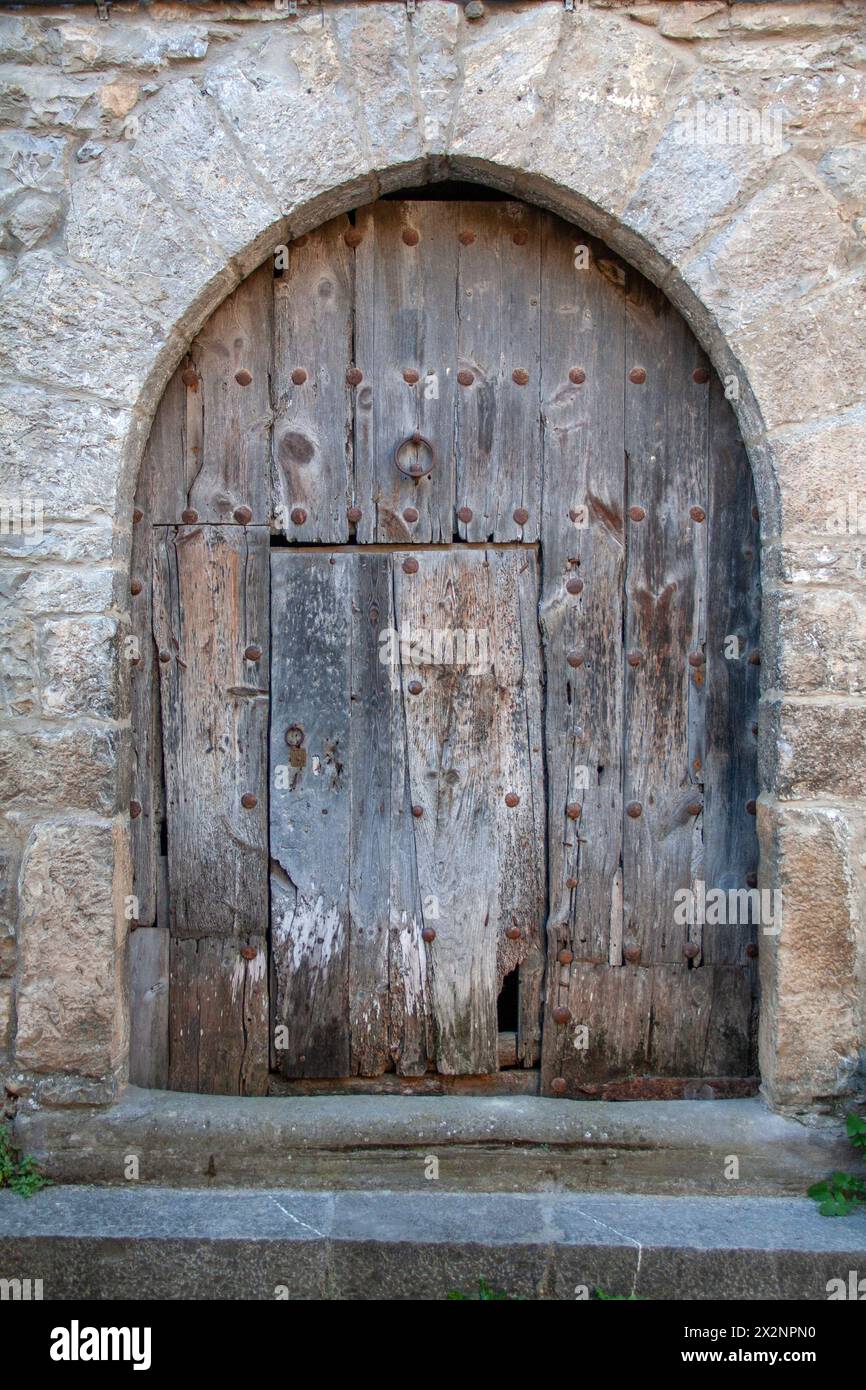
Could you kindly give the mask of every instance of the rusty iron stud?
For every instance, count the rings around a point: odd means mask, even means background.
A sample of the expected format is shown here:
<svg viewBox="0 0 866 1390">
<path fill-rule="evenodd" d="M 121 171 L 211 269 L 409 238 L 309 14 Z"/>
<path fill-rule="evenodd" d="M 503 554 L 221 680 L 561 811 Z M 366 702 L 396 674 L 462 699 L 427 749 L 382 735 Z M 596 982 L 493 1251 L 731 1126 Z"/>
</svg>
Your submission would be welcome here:
<svg viewBox="0 0 866 1390">
<path fill-rule="evenodd" d="M 129 805 L 129 812 L 131 819 L 136 819 L 142 814 L 142 808 L 140 803 L 136 800 L 132 800 Z"/>
<path fill-rule="evenodd" d="M 570 1022 L 571 1018 L 571 1013 L 568 1008 L 560 1006 L 553 1009 L 552 1016 L 555 1023 L 559 1026 L 563 1026 Z"/>
<path fill-rule="evenodd" d="M 707 384 L 710 379 L 710 374 L 709 370 L 703 367 L 699 367 L 694 370 L 692 374 L 693 381 L 697 384 Z"/>
<path fill-rule="evenodd" d="M 692 762 L 692 767 L 695 772 L 700 772 L 702 767 L 702 761 L 700 757 L 695 757 Z"/>
<path fill-rule="evenodd" d="M 578 884 L 578 880 L 575 876 L 571 876 L 566 879 L 566 887 L 570 890 L 577 888 Z"/>
<path fill-rule="evenodd" d="M 699 652 L 694 652 L 689 654 L 688 659 L 688 663 L 690 666 L 698 668 L 705 664 L 705 657 L 703 653 Z"/>
<path fill-rule="evenodd" d="M 636 945 L 629 945 L 624 952 L 624 957 L 627 962 L 631 964 L 635 964 L 639 962 L 641 955 L 641 948 Z"/>
<path fill-rule="evenodd" d="M 640 667 L 644 660 L 643 655 L 640 651 L 636 650 L 628 652 L 627 661 L 630 666 L 634 668 Z"/>
<path fill-rule="evenodd" d="M 644 520 L 646 515 L 645 509 L 639 505 L 634 505 L 628 509 L 628 515 L 631 520 L 635 522 L 640 522 Z"/>
<path fill-rule="evenodd" d="M 166 664 L 171 661 L 171 656 L 169 652 L 165 650 L 161 650 L 159 653 L 159 661 L 164 664 Z"/>
<path fill-rule="evenodd" d="M 130 583 L 130 591 L 133 596 L 138 596 L 142 591 L 143 586 L 140 580 L 136 579 Z"/>
<path fill-rule="evenodd" d="M 641 367 L 633 367 L 629 373 L 629 381 L 633 384 L 644 384 L 647 378 L 647 372 Z"/>
<path fill-rule="evenodd" d="M 756 871 L 749 871 L 745 876 L 746 885 L 751 888 L 757 887 L 758 882 L 758 875 Z"/>
<path fill-rule="evenodd" d="M 689 515 L 691 519 L 697 523 L 702 523 L 706 518 L 706 511 L 701 507 L 696 505 L 690 508 Z"/>
<path fill-rule="evenodd" d="M 632 801 L 626 805 L 626 813 L 629 818 L 634 819 L 638 819 L 642 814 L 642 804 L 636 801 Z"/>
<path fill-rule="evenodd" d="M 194 367 L 189 367 L 184 370 L 181 376 L 182 383 L 189 388 L 196 388 L 198 383 L 198 374 Z"/>
<path fill-rule="evenodd" d="M 563 948 L 558 954 L 558 962 L 562 965 L 569 965 L 574 959 L 572 951 Z"/>
<path fill-rule="evenodd" d="M 411 810 L 412 816 L 417 819 L 423 818 L 424 811 L 423 807 L 419 805 L 412 805 Z"/>
<path fill-rule="evenodd" d="M 134 508 L 132 516 L 133 523 L 138 523 L 143 519 L 144 513 L 141 508 Z"/>
<path fill-rule="evenodd" d="M 519 386 L 524 386 L 528 384 L 529 380 L 529 374 L 525 369 L 517 368 L 512 373 L 512 381 Z"/>
<path fill-rule="evenodd" d="M 344 238 L 345 244 L 351 248 L 354 248 L 360 245 L 363 239 L 363 233 L 356 227 L 350 227 L 344 234 Z"/>
<path fill-rule="evenodd" d="M 474 376 L 473 372 L 467 369 L 463 369 L 457 372 L 457 380 L 460 385 L 464 387 L 468 387 L 472 385 L 474 381 Z"/>
<path fill-rule="evenodd" d="M 403 379 L 406 384 L 413 385 L 417 384 L 420 379 L 420 375 L 415 369 L 407 369 L 402 372 Z"/>
<path fill-rule="evenodd" d="M 579 668 L 583 666 L 586 658 L 582 652 L 573 651 L 568 654 L 566 658 L 568 665 L 573 668 Z"/>
<path fill-rule="evenodd" d="M 427 926 L 422 929 L 421 936 L 423 941 L 428 944 L 433 942 L 436 938 L 436 932 L 434 928 Z"/>
<path fill-rule="evenodd" d="M 520 927 L 513 925 L 505 930 L 505 937 L 509 940 L 515 941 L 520 939 L 522 934 Z"/>
<path fill-rule="evenodd" d="M 687 959 L 695 959 L 700 953 L 700 948 L 698 944 L 694 942 L 686 942 L 683 949 Z"/>
<path fill-rule="evenodd" d="M 234 518 L 240 525 L 247 525 L 252 519 L 252 510 L 243 504 L 234 510 Z"/>
<path fill-rule="evenodd" d="M 419 513 L 417 509 L 413 507 L 406 507 L 403 512 L 403 518 L 407 523 L 412 524 L 418 521 L 419 517 Z"/>
<path fill-rule="evenodd" d="M 363 373 L 355 367 L 347 369 L 346 380 L 349 385 L 354 387 L 360 384 L 363 380 Z"/>
<path fill-rule="evenodd" d="M 761 662 L 761 656 L 759 650 L 753 650 L 750 654 L 747 660 L 749 665 L 760 666 Z"/>
<path fill-rule="evenodd" d="M 251 374 L 247 369 L 242 369 L 235 373 L 235 380 L 240 386 L 245 387 L 252 383 L 253 378 Z"/>
<path fill-rule="evenodd" d="M 246 647 L 244 652 L 244 656 L 247 661 L 258 662 L 263 655 L 262 648 L 257 645 L 253 644 Z"/>
<path fill-rule="evenodd" d="M 244 809 L 253 809 L 257 805 L 258 799 L 254 794 L 246 793 L 241 797 L 241 804 Z"/>
<path fill-rule="evenodd" d="M 473 244 L 476 238 L 475 233 L 469 230 L 464 230 L 459 235 L 459 240 L 462 245 L 467 246 Z"/>
<path fill-rule="evenodd" d="M 291 245 L 294 249 L 300 249 L 307 245 L 310 237 L 306 234 L 301 234 L 292 240 Z"/>
<path fill-rule="evenodd" d="M 570 578 L 566 583 L 566 589 L 569 594 L 576 595 L 580 594 L 583 590 L 584 584 L 582 580 L 578 578 Z"/>
<path fill-rule="evenodd" d="M 575 385 L 581 385 L 585 383 L 586 379 L 586 374 L 581 368 L 572 368 L 569 372 L 569 381 Z"/>
<path fill-rule="evenodd" d="M 194 524 L 198 521 L 198 512 L 193 508 L 185 508 L 181 515 L 181 521 L 185 524 L 189 525 Z"/>
<path fill-rule="evenodd" d="M 514 792 L 510 792 L 505 795 L 505 805 L 511 808 L 515 807 L 519 804 L 520 798 L 518 794 Z"/>
<path fill-rule="evenodd" d="M 291 373 L 291 380 L 294 385 L 301 385 L 305 383 L 307 379 L 307 372 L 302 368 L 294 368 Z"/>
<path fill-rule="evenodd" d="M 423 686 L 421 682 L 417 680 L 411 680 L 408 684 L 407 688 L 409 693 L 413 695 L 417 695 L 421 693 Z"/>
<path fill-rule="evenodd" d="M 130 658 L 130 663 L 133 667 L 137 667 L 140 663 L 141 659 L 140 655 L 135 655 Z"/>
<path fill-rule="evenodd" d="M 700 814 L 703 808 L 702 801 L 694 800 L 688 803 L 686 807 L 687 813 L 692 816 L 696 816 Z"/>
<path fill-rule="evenodd" d="M 513 519 L 516 524 L 520 526 L 525 526 L 529 520 L 529 513 L 524 507 L 517 507 L 513 513 Z"/>
<path fill-rule="evenodd" d="M 561 1095 L 565 1093 L 567 1089 L 567 1084 L 565 1078 L 561 1077 L 554 1077 L 551 1082 L 551 1091 L 556 1095 Z"/>
<path fill-rule="evenodd" d="M 420 240 L 420 233 L 414 228 L 404 228 L 402 235 L 402 239 L 405 245 L 412 247 L 417 245 Z"/>
<path fill-rule="evenodd" d="M 526 245 L 528 241 L 528 232 L 522 229 L 518 229 L 513 233 L 512 240 L 515 245 L 520 246 Z"/>
<path fill-rule="evenodd" d="M 566 809 L 566 814 L 569 819 L 576 820 L 580 818 L 582 811 L 582 806 L 577 803 L 569 803 Z"/>
<path fill-rule="evenodd" d="M 458 509 L 457 514 L 458 520 L 463 523 L 467 524 L 472 521 L 473 517 L 472 509 L 466 506 L 464 506 Z"/>
<path fill-rule="evenodd" d="M 353 524 L 357 524 L 362 518 L 362 510 L 356 506 L 347 507 L 347 520 Z"/>
<path fill-rule="evenodd" d="M 758 957 L 759 951 L 757 944 L 751 943 L 746 946 L 745 951 L 746 956 L 751 959 L 754 959 Z"/>
<path fill-rule="evenodd" d="M 409 556 L 402 563 L 402 568 L 405 573 L 410 574 L 418 573 L 419 565 L 416 558 Z"/>
<path fill-rule="evenodd" d="M 754 521 L 759 522 L 760 520 L 760 513 L 758 508 L 756 505 L 751 508 L 751 514 Z"/>
<path fill-rule="evenodd" d="M 248 962 L 254 960 L 258 954 L 255 948 L 247 946 L 240 949 L 240 953 L 243 959 Z"/>
<path fill-rule="evenodd" d="M 755 799 L 751 799 L 746 802 L 745 810 L 748 814 L 754 816 L 757 814 L 757 807 Z"/>
<path fill-rule="evenodd" d="M 300 526 L 304 525 L 307 519 L 307 511 L 302 507 L 296 507 L 291 510 L 290 517 L 293 524 Z"/>
</svg>

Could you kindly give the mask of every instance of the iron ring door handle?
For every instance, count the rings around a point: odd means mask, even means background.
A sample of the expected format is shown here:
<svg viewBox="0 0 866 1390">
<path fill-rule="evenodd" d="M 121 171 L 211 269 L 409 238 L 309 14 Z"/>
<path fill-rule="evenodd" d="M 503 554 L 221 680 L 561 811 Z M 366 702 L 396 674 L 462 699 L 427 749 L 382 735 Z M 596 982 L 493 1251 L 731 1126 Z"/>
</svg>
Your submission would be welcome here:
<svg viewBox="0 0 866 1390">
<path fill-rule="evenodd" d="M 436 462 L 436 455 L 432 444 L 418 432 L 414 432 L 399 443 L 394 451 L 393 460 L 396 467 L 403 475 L 416 480 L 429 475 L 432 471 Z M 429 461 L 427 467 L 423 467 L 421 461 L 417 460 L 406 467 L 401 460 L 402 451 L 409 445 L 413 445 L 426 449 L 429 455 Z"/>
</svg>

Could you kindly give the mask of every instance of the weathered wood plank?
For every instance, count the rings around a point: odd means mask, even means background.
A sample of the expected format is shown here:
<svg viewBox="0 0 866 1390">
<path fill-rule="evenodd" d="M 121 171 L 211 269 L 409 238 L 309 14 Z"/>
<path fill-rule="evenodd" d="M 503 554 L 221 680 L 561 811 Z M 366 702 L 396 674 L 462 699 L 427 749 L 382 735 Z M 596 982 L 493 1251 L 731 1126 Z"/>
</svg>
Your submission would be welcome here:
<svg viewBox="0 0 866 1390">
<path fill-rule="evenodd" d="M 548 981 L 544 1034 L 543 1089 L 563 1073 L 565 1036 L 552 1010 L 577 1008 L 567 968 L 556 963 L 560 950 L 578 959 L 621 965 L 622 917 L 623 596 L 626 532 L 634 523 L 625 517 L 623 370 L 625 358 L 625 308 L 622 269 L 599 244 L 551 217 L 545 221 L 542 254 L 542 400 L 544 440 L 543 591 L 540 613 L 546 669 L 545 726 L 549 839 Z"/>
<path fill-rule="evenodd" d="M 159 425 L 161 442 L 154 452 L 154 490 L 152 518 L 155 523 L 180 523 L 187 509 L 194 509 L 200 522 L 233 522 L 236 508 L 248 508 L 251 522 L 267 524 L 270 518 L 269 435 L 271 424 L 269 377 L 272 346 L 273 265 L 268 261 L 241 284 L 216 311 L 191 346 L 188 360 L 171 381 L 171 414 Z M 175 397 L 184 391 L 183 424 L 178 436 Z"/>
<path fill-rule="evenodd" d="M 344 237 L 350 222 L 343 215 L 291 243 L 288 267 L 281 278 L 275 278 L 273 389 L 274 396 L 273 457 L 274 510 L 278 527 L 293 541 L 339 542 L 348 540 L 347 508 L 352 501 L 352 386 L 346 378 L 352 363 L 354 292 L 354 256 Z"/>
<path fill-rule="evenodd" d="M 456 461 L 457 533 L 466 540 L 537 540 L 539 533 L 541 488 L 540 375 L 540 286 L 542 214 L 522 203 L 478 203 L 454 204 L 458 227 L 458 368 Z M 523 510 L 527 520 L 514 519 Z"/>
<path fill-rule="evenodd" d="M 457 326 L 455 302 L 458 240 L 455 210 L 450 203 L 382 201 L 360 209 L 357 215 L 356 284 L 355 345 L 357 367 L 363 374 L 363 384 L 357 389 L 355 419 L 355 497 L 363 515 L 356 528 L 358 541 L 449 541 L 453 535 L 455 460 L 455 403 L 457 363 Z M 395 448 L 418 431 L 436 451 L 436 463 L 429 476 L 417 480 L 403 476 L 394 463 Z M 418 521 L 406 521 L 406 509 L 418 511 Z M 416 452 L 410 448 L 404 456 L 408 467 Z"/>
<path fill-rule="evenodd" d="M 129 1079 L 131 1084 L 151 1088 L 166 1089 L 169 1083 L 169 931 L 162 927 L 147 926 L 130 932 L 129 966 L 130 970 L 130 1034 Z"/>
<path fill-rule="evenodd" d="M 707 392 L 692 376 L 705 362 L 690 331 L 660 292 L 633 274 L 627 299 L 626 446 L 628 457 L 628 507 L 645 510 L 645 520 L 630 528 L 626 582 L 625 768 L 624 773 L 624 953 L 639 949 L 642 964 L 665 961 L 685 966 L 686 929 L 674 921 L 675 891 L 692 886 L 695 821 L 702 803 L 691 777 L 689 722 L 690 656 L 701 658 L 706 598 Z"/>
<path fill-rule="evenodd" d="M 258 1095 L 266 1093 L 268 1077 L 268 997 L 267 944 L 265 936 L 251 935 L 242 938 L 206 937 L 197 939 L 172 937 L 170 951 L 170 1063 L 169 1088 L 178 1091 L 225 1094 Z"/>
<path fill-rule="evenodd" d="M 266 528 L 195 527 L 155 528 L 154 629 L 159 655 L 172 937 L 244 936 L 262 932 L 267 919 L 267 878 L 268 560 L 268 534 Z M 244 655 L 253 648 L 261 653 L 254 661 Z"/>
<path fill-rule="evenodd" d="M 136 499 L 136 516 L 140 518 L 133 522 L 130 597 L 130 639 L 127 654 L 130 663 L 132 740 L 134 757 L 130 812 L 134 894 L 137 900 L 136 922 L 150 926 L 155 922 L 157 909 L 157 867 L 162 809 L 160 716 L 158 680 L 152 630 L 153 531 L 141 502 L 147 499 L 141 496 Z M 141 486 L 138 494 L 146 494 L 146 486 Z"/>
<path fill-rule="evenodd" d="M 350 1045 L 348 997 L 350 855 L 351 842 L 351 681 L 353 556 L 277 551 L 271 554 L 271 627 L 273 654 L 273 703 L 271 727 L 271 938 L 275 1028 L 284 1030 L 275 1062 L 285 1076 L 343 1076 L 350 1073 Z"/>
<path fill-rule="evenodd" d="M 534 626 L 521 630 L 521 617 L 534 607 L 535 560 L 527 551 L 433 551 L 416 557 L 417 570 L 394 564 L 395 613 L 400 630 L 405 622 L 414 642 L 409 660 L 402 654 L 400 671 L 418 883 L 422 904 L 435 904 L 435 915 L 425 909 L 424 925 L 436 933 L 428 947 L 428 977 L 434 1020 L 437 1070 L 447 1074 L 478 1073 L 497 1069 L 497 1002 L 502 970 L 529 958 L 528 979 L 537 971 L 542 895 L 543 798 L 539 779 L 541 735 L 531 672 L 538 669 L 538 653 L 523 652 L 522 640 L 538 644 Z M 513 821 L 505 835 L 500 805 L 508 795 Z M 501 936 L 510 927 L 521 932 L 518 941 L 500 949 Z M 530 1022 L 525 1046 L 531 1055 L 536 1035 Z M 526 672 L 528 700 L 521 685 Z"/>
</svg>

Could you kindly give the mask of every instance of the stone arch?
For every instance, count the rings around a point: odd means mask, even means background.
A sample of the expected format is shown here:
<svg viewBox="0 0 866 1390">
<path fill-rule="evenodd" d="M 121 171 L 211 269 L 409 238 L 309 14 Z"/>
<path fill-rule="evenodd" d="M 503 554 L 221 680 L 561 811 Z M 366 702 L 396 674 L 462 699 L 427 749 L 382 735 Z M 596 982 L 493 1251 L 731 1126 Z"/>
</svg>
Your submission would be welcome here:
<svg viewBox="0 0 866 1390">
<path fill-rule="evenodd" d="M 112 125 L 97 159 L 84 158 L 68 188 L 70 214 L 63 242 L 24 250 L 0 297 L 0 326 L 16 335 L 17 387 L 6 395 L 15 488 L 45 497 L 52 538 L 44 557 L 84 558 L 115 581 L 93 580 L 94 606 L 70 625 L 63 606 L 39 610 L 46 740 L 67 735 L 54 721 L 86 715 L 104 722 L 113 753 L 88 764 L 67 731 L 74 767 L 62 787 L 20 791 L 24 815 L 14 837 L 22 913 L 13 1012 L 18 1031 L 10 1065 L 37 1098 L 108 1099 L 123 1075 L 127 1032 L 121 977 L 126 925 L 119 905 L 128 887 L 123 729 L 129 700 L 116 642 L 124 621 L 131 509 L 137 468 L 161 391 L 193 335 L 224 296 L 280 243 L 383 192 L 449 176 L 479 180 L 547 207 L 599 236 L 658 285 L 685 317 L 721 375 L 739 379 L 738 416 L 756 479 L 763 524 L 765 607 L 761 825 L 764 882 L 785 892 L 787 931 L 764 951 L 763 1077 L 773 1104 L 803 1105 L 852 1090 L 866 1036 L 858 979 L 866 972 L 858 846 L 862 835 L 862 717 L 847 696 L 863 691 L 866 617 L 845 538 L 826 520 L 862 456 L 866 402 L 858 371 L 866 325 L 851 203 L 819 166 L 820 122 L 803 84 L 786 88 L 779 147 L 750 146 L 741 160 L 723 146 L 701 154 L 678 138 L 684 118 L 713 96 L 770 110 L 773 101 L 750 74 L 686 53 L 675 35 L 608 11 L 570 12 L 552 1 L 498 10 L 474 27 L 456 4 L 421 5 L 411 18 L 402 4 L 326 6 L 289 24 L 279 15 L 253 33 L 230 27 L 217 55 L 169 78 L 127 118 Z M 810 889 L 816 871 L 826 884 L 825 929 L 816 951 L 810 935 Z M 64 902 L 87 926 L 79 936 L 59 936 L 51 920 Z M 812 237 L 806 262 L 784 267 L 799 244 L 799 212 L 810 214 Z M 828 697 L 843 766 L 825 768 Z M 79 667 L 79 692 L 65 664 L 74 647 Z M 82 995 L 77 981 L 87 960 L 92 993 Z M 89 865 L 88 885 L 63 867 Z"/>
</svg>

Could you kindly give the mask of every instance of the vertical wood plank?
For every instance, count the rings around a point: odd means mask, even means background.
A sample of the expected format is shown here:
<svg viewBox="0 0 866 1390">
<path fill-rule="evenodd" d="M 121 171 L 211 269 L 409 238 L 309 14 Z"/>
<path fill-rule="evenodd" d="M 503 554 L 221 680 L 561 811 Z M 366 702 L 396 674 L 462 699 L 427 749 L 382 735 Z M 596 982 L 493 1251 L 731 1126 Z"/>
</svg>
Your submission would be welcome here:
<svg viewBox="0 0 866 1390">
<path fill-rule="evenodd" d="M 355 496 L 363 515 L 357 526 L 358 542 L 414 540 L 418 542 L 451 541 L 454 522 L 455 453 L 455 402 L 457 362 L 457 325 L 455 299 L 458 248 L 456 214 L 449 203 L 383 201 L 359 210 L 357 215 L 356 284 L 355 346 L 357 367 L 364 375 L 356 394 L 355 427 Z M 417 432 L 429 440 L 437 456 L 430 476 L 416 480 L 402 475 L 393 462 L 396 447 Z M 410 508 L 418 512 L 418 521 L 408 522 L 403 513 Z M 408 465 L 417 455 L 411 447 L 404 456 Z M 423 448 L 417 452 L 427 467 L 428 455 Z"/>
<path fill-rule="evenodd" d="M 571 1031 L 552 1016 L 555 1009 L 569 1009 L 574 1024 L 589 1027 L 593 1046 L 604 1048 L 605 1020 L 596 1010 L 597 998 L 581 994 L 579 970 L 557 960 L 561 951 L 580 961 L 608 962 L 617 969 L 622 962 L 622 753 L 624 736 L 622 631 L 626 541 L 623 378 L 625 357 L 625 306 L 622 267 L 596 242 L 556 219 L 545 220 L 542 254 L 542 399 L 544 442 L 544 498 L 542 531 L 544 586 L 540 608 L 546 671 L 545 728 L 549 837 L 548 874 L 547 980 L 542 1087 L 548 1091 L 553 1077 L 571 1078 L 578 1063 Z"/>
<path fill-rule="evenodd" d="M 283 1047 L 275 1054 L 278 1068 L 288 1077 L 349 1075 L 350 1061 L 348 994 L 350 853 L 352 841 L 351 798 L 351 681 L 353 556 L 277 551 L 272 552 L 271 627 L 273 650 L 273 706 L 271 726 L 271 934 L 275 1029 L 283 1029 Z"/>
<path fill-rule="evenodd" d="M 539 534 L 541 487 L 540 378 L 540 282 L 542 215 L 521 203 L 466 203 L 454 205 L 458 226 L 458 364 L 456 466 L 457 532 L 463 540 L 536 540 Z M 525 521 L 518 519 L 522 510 L 528 515 Z"/>
<path fill-rule="evenodd" d="M 149 926 L 139 928 L 130 933 L 130 1035 L 129 1080 L 132 1085 L 165 1090 L 169 1083 L 169 931 L 162 927 Z"/>
<path fill-rule="evenodd" d="M 346 377 L 351 366 L 354 299 L 354 254 L 344 239 L 350 223 L 344 215 L 291 243 L 288 269 L 275 281 L 273 388 L 274 393 L 273 462 L 274 511 L 279 528 L 293 541 L 338 543 L 348 540 L 349 526 L 346 513 L 352 496 L 352 387 Z"/>
<path fill-rule="evenodd" d="M 169 1004 L 170 1026 L 170 1089 L 178 1091 L 262 1096 L 267 1090 L 268 1034 L 267 942 L 264 936 L 252 934 L 242 938 L 208 937 L 171 939 Z"/>
<path fill-rule="evenodd" d="M 134 764 L 130 806 L 134 813 L 130 821 L 134 893 L 138 901 L 135 919 L 143 926 L 154 925 L 157 911 L 157 867 L 162 809 L 161 764 L 161 740 L 159 724 L 159 695 L 152 627 L 153 531 L 147 514 L 140 504 L 147 489 L 142 484 L 136 502 L 136 515 L 141 518 L 133 523 L 131 568 L 130 633 L 136 644 L 130 655 L 131 719 Z"/>
</svg>

